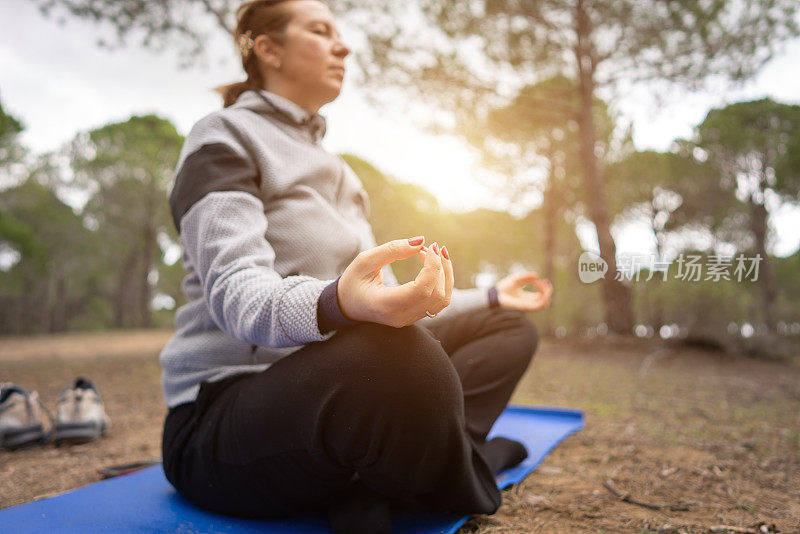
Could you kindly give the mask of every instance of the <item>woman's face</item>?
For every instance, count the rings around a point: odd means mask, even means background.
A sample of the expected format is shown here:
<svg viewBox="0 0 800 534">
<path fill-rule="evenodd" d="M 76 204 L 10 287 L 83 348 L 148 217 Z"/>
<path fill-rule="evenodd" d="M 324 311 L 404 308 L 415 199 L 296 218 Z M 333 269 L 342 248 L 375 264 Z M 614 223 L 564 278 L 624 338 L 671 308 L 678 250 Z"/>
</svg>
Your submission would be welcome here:
<svg viewBox="0 0 800 534">
<path fill-rule="evenodd" d="M 340 92 L 344 74 L 344 59 L 349 53 L 349 49 L 341 42 L 332 13 L 326 5 L 316 0 L 298 0 L 287 3 L 287 7 L 292 10 L 293 15 L 286 29 L 286 38 L 283 46 L 277 46 L 275 53 L 280 64 L 279 69 L 267 63 L 267 88 L 289 98 L 314 113 L 323 105 L 335 99 Z"/>
</svg>

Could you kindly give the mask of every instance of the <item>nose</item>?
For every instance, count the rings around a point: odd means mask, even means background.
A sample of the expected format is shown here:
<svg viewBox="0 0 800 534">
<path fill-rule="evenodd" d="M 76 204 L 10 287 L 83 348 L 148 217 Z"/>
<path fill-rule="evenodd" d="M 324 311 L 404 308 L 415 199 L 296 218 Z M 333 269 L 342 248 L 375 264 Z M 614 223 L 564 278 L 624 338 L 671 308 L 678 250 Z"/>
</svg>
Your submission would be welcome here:
<svg viewBox="0 0 800 534">
<path fill-rule="evenodd" d="M 337 57 L 344 58 L 350 53 L 350 49 L 345 45 L 341 38 L 337 38 L 337 39 L 334 45 L 333 52 Z"/>
</svg>

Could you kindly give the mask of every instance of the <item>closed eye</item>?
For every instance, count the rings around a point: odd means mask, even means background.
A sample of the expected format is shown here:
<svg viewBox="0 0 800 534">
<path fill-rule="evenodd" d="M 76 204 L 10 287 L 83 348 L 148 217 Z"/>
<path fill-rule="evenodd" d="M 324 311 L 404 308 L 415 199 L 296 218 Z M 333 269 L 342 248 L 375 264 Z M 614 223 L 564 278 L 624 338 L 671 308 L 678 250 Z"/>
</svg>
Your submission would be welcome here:
<svg viewBox="0 0 800 534">
<path fill-rule="evenodd" d="M 315 20 L 310 23 L 308 27 L 311 28 L 312 33 L 320 35 L 334 35 L 334 28 L 329 22 L 320 20 Z"/>
</svg>

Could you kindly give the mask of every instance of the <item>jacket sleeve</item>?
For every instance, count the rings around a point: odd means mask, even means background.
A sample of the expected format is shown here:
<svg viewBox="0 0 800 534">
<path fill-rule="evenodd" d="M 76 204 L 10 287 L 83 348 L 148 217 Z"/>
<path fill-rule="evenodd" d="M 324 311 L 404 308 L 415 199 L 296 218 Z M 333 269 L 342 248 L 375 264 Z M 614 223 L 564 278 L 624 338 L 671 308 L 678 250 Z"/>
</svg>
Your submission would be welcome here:
<svg viewBox="0 0 800 534">
<path fill-rule="evenodd" d="M 251 194 L 238 191 L 211 192 L 194 204 L 182 218 L 180 240 L 189 263 L 200 279 L 205 301 L 211 316 L 218 327 L 229 335 L 252 344 L 277 348 L 304 344 L 329 338 L 334 333 L 322 334 L 318 326 L 317 309 L 320 296 L 325 287 L 333 282 L 302 275 L 282 277 L 274 270 L 275 252 L 265 237 L 268 222 L 261 201 Z"/>
<path fill-rule="evenodd" d="M 175 223 L 178 229 L 186 267 L 194 271 L 200 281 L 203 299 L 216 326 L 234 338 L 253 344 L 276 348 L 300 345 L 329 338 L 334 333 L 321 334 L 318 324 L 318 303 L 324 288 L 334 282 L 303 275 L 282 277 L 275 269 L 275 252 L 266 238 L 268 220 L 259 194 L 260 178 L 257 167 L 230 127 L 213 115 L 199 122 L 188 136 L 183 148 L 170 196 L 170 205 Z"/>
</svg>

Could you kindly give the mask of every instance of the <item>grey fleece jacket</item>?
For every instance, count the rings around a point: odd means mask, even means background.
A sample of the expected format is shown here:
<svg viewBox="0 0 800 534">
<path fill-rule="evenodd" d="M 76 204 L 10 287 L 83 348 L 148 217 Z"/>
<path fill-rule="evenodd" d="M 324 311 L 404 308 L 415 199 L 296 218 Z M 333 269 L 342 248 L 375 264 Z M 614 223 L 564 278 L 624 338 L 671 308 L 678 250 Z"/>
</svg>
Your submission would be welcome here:
<svg viewBox="0 0 800 534">
<path fill-rule="evenodd" d="M 242 93 L 235 104 L 205 116 L 193 127 L 182 148 L 169 198 L 172 215 L 179 232 L 183 266 L 189 271 L 181 284 L 188 301 L 176 312 L 176 332 L 160 353 L 163 391 L 169 408 L 194 400 L 203 381 L 215 381 L 239 373 L 260 371 L 311 342 L 328 340 L 338 328 L 350 323 L 337 308 L 336 285 L 338 277 L 360 251 L 377 246 L 368 222 L 369 200 L 357 176 L 340 158 L 325 151 L 320 144 L 325 131 L 325 119 L 274 93 L 253 90 Z M 419 324 L 432 323 L 452 314 L 490 305 L 488 292 L 477 288 L 453 291 L 450 305 L 434 319 L 424 318 Z M 383 269 L 385 285 L 398 285 L 389 265 Z"/>
</svg>

